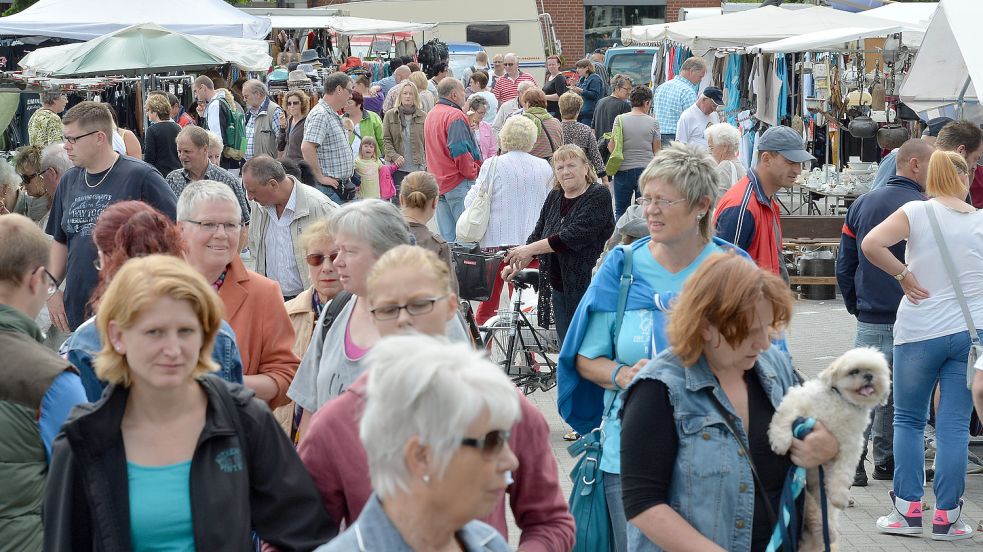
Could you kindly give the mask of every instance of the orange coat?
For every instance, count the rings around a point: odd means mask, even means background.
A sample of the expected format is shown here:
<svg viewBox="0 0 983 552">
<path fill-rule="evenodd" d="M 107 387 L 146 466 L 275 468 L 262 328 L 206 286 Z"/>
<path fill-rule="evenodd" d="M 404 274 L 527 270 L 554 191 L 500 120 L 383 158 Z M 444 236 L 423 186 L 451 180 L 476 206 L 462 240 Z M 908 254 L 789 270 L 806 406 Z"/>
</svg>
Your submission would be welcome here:
<svg viewBox="0 0 983 552">
<path fill-rule="evenodd" d="M 245 268 L 237 255 L 229 266 L 225 281 L 218 292 L 224 303 L 226 320 L 234 330 L 242 359 L 244 375 L 264 374 L 276 382 L 278 389 L 277 395 L 268 403 L 273 408 L 290 402 L 286 394 L 301 360 L 291 351 L 295 340 L 294 330 L 284 305 L 283 298 L 277 283 Z"/>
</svg>

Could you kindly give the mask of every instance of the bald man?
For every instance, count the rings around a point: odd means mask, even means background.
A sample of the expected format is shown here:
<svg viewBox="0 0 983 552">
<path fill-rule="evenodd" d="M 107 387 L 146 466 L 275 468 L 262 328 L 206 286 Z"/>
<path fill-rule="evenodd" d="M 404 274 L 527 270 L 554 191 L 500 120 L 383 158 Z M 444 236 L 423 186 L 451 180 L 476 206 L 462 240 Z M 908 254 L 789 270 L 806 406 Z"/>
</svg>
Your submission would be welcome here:
<svg viewBox="0 0 983 552">
<path fill-rule="evenodd" d="M 863 195 L 850 207 L 843 226 L 836 268 L 836 275 L 847 310 L 857 318 L 856 347 L 874 347 L 883 352 L 889 363 L 893 365 L 893 326 L 903 293 L 898 276 L 902 279 L 908 274 L 889 275 L 868 261 L 859 246 L 867 233 L 906 203 L 925 200 L 924 189 L 930 158 L 936 147 L 923 139 L 910 139 L 897 150 L 897 172 L 883 187 Z M 879 480 L 892 480 L 894 467 L 893 446 L 893 395 L 887 405 L 875 408 L 872 423 L 864 437 L 873 436 L 873 478 Z M 867 452 L 867 442 L 865 437 L 864 453 L 856 470 L 854 486 L 866 486 L 868 482 L 864 463 Z M 902 241 L 889 248 L 896 258 L 903 263 L 906 243 Z"/>
</svg>

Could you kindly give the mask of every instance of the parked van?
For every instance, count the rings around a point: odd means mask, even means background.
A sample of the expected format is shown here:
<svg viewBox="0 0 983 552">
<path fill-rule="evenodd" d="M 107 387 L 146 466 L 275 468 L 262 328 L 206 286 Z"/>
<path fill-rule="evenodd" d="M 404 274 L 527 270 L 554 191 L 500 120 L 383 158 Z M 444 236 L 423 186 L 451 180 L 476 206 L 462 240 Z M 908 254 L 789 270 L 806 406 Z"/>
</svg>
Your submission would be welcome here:
<svg viewBox="0 0 983 552">
<path fill-rule="evenodd" d="M 490 58 L 496 54 L 517 53 L 521 69 L 528 71 L 544 69 L 547 55 L 559 53 L 560 47 L 549 14 L 540 14 L 535 0 L 497 0 L 490 2 L 482 2 L 463 0 L 366 0 L 331 6 L 335 9 L 340 8 L 349 15 L 357 17 L 412 22 L 439 23 L 435 29 L 426 33 L 426 40 L 435 37 L 447 43 L 473 42 L 482 46 Z"/>
<path fill-rule="evenodd" d="M 613 47 L 606 50 L 604 63 L 609 75 L 623 74 L 630 77 L 633 85 L 643 84 L 651 87 L 652 78 L 651 74 L 654 59 L 659 51 L 659 47 Z"/>
</svg>

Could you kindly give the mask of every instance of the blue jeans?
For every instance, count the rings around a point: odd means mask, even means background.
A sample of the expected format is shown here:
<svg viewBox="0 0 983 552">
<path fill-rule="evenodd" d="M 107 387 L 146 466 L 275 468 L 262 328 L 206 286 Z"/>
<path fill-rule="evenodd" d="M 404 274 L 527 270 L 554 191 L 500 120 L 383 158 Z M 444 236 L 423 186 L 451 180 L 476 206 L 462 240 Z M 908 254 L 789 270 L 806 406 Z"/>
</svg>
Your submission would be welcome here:
<svg viewBox="0 0 983 552">
<path fill-rule="evenodd" d="M 614 542 L 613 552 L 626 552 L 628 547 L 627 544 L 627 522 L 622 500 L 622 491 L 620 478 L 620 474 L 602 472 L 605 495 L 609 516 L 612 526 L 612 534 Z"/>
<path fill-rule="evenodd" d="M 317 184 L 315 187 L 338 205 L 345 203 L 340 197 L 336 191 L 335 188 L 321 184 Z"/>
<path fill-rule="evenodd" d="M 968 454 L 969 422 L 973 405 L 970 392 L 966 385 L 967 357 L 970 344 L 968 331 L 922 341 L 894 346 L 894 367 L 893 380 L 895 404 L 893 445 L 895 461 L 893 488 L 898 497 L 908 501 L 919 501 L 923 495 L 924 467 L 924 433 L 935 382 L 940 383 L 940 399 L 936 417 L 937 448 L 935 461 L 936 470 L 933 482 L 937 508 L 954 509 L 964 492 Z"/>
<path fill-rule="evenodd" d="M 631 204 L 633 194 L 640 198 L 638 186 L 638 180 L 644 170 L 644 167 L 633 169 L 623 169 L 618 171 L 613 178 L 613 182 L 615 201 L 615 220 L 619 219 Z"/>
<path fill-rule="evenodd" d="M 474 181 L 468 180 L 463 180 L 460 184 L 446 193 L 440 195 L 437 207 L 436 216 L 439 230 L 442 237 L 449 243 L 454 243 L 456 240 L 456 225 L 458 220 L 464 209 L 464 200 Z"/>
<path fill-rule="evenodd" d="M 872 460 L 875 466 L 889 466 L 893 461 L 893 428 L 894 406 L 893 393 L 889 396 L 886 406 L 877 406 L 872 413 L 872 420 L 865 433 L 863 458 L 867 456 L 868 441 L 872 436 L 873 442 Z M 858 321 L 855 342 L 856 347 L 871 347 L 880 351 L 885 355 L 889 366 L 893 365 L 893 324 L 875 324 Z"/>
</svg>

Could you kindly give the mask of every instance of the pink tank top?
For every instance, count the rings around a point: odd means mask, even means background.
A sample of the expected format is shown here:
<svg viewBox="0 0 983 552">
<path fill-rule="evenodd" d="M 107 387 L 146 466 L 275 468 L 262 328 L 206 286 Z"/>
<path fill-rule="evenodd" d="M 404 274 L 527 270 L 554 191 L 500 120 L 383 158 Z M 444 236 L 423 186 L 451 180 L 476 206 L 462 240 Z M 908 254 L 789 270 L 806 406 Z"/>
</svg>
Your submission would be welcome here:
<svg viewBox="0 0 983 552">
<path fill-rule="evenodd" d="M 366 355 L 369 350 L 368 348 L 361 348 L 355 344 L 351 337 L 350 328 L 351 318 L 349 318 L 346 328 L 344 339 L 345 353 L 348 358 L 355 361 L 359 360 Z"/>
</svg>

